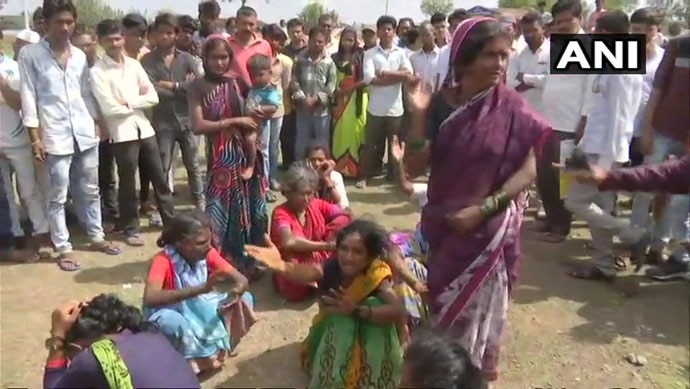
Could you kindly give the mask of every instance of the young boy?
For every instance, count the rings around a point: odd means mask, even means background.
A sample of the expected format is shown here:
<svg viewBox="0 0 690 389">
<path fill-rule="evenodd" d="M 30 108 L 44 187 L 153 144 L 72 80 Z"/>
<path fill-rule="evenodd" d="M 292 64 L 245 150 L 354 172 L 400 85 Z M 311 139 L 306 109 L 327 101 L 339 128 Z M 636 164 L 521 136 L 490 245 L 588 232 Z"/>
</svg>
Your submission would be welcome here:
<svg viewBox="0 0 690 389">
<path fill-rule="evenodd" d="M 266 55 L 260 54 L 256 54 L 249 59 L 247 66 L 251 78 L 252 86 L 246 100 L 246 106 L 247 112 L 252 112 L 259 111 L 264 118 L 270 118 L 277 111 L 281 104 L 280 94 L 275 85 L 271 82 L 272 78 L 272 59 Z M 243 134 L 245 154 L 246 154 L 247 164 L 241 175 L 243 179 L 248 180 L 254 175 L 254 168 L 256 163 L 257 151 L 257 138 L 258 134 L 256 131 L 244 130 Z M 267 124 L 269 124 L 268 120 L 263 121 L 261 131 L 268 131 Z"/>
</svg>

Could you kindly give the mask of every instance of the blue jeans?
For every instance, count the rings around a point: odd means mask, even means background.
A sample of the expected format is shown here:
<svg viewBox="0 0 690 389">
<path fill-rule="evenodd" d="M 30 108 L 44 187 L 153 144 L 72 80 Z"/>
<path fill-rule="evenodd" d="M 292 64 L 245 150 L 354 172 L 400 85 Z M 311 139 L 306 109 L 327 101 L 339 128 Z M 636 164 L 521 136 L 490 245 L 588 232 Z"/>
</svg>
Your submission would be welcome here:
<svg viewBox="0 0 690 389">
<path fill-rule="evenodd" d="M 307 148 L 314 144 L 318 144 L 329 148 L 331 115 L 327 114 L 323 116 L 316 116 L 311 112 L 296 111 L 296 118 L 295 154 L 296 162 L 305 159 Z"/>
<path fill-rule="evenodd" d="M 631 224 L 651 230 L 653 238 L 651 249 L 655 251 L 662 251 L 669 242 L 672 235 L 677 242 L 688 242 L 690 239 L 688 225 L 689 221 L 690 195 L 672 195 L 660 221 L 653 226 L 650 216 L 649 209 L 655 193 L 637 192 L 634 196 L 631 218 Z M 683 142 L 677 141 L 659 133 L 654 134 L 654 149 L 652 154 L 645 157 L 644 164 L 657 164 L 665 161 L 671 155 L 678 157 L 685 155 L 687 146 Z M 690 260 L 685 249 L 680 245 L 673 250 L 673 255 L 679 260 Z"/>
<path fill-rule="evenodd" d="M 278 180 L 278 163 L 280 148 L 280 136 L 283 120 L 283 116 L 267 120 L 263 127 L 260 142 L 259 149 L 263 156 L 264 170 L 270 180 Z"/>
<path fill-rule="evenodd" d="M 98 164 L 99 160 L 98 147 L 95 146 L 87 150 L 68 155 L 46 155 L 46 161 L 50 182 L 50 189 L 48 195 L 48 218 L 50 227 L 51 239 L 57 252 L 62 253 L 71 252 L 70 234 L 65 220 L 65 205 L 67 201 L 68 189 L 71 194 L 79 219 L 84 225 L 87 235 L 93 243 L 103 242 L 104 234 L 102 227 L 101 210 L 98 180 Z"/>
</svg>

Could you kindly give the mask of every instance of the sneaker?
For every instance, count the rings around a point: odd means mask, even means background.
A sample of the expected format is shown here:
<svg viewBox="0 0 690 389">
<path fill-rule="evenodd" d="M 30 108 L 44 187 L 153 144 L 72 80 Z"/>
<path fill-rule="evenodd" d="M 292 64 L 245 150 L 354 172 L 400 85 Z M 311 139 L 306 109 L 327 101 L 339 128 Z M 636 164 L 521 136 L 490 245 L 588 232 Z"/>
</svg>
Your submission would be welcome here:
<svg viewBox="0 0 690 389">
<path fill-rule="evenodd" d="M 646 271 L 646 275 L 650 278 L 657 281 L 668 281 L 680 279 L 687 279 L 690 275 L 690 262 L 681 262 L 671 257 L 668 261 L 656 267 L 651 268 Z"/>
</svg>

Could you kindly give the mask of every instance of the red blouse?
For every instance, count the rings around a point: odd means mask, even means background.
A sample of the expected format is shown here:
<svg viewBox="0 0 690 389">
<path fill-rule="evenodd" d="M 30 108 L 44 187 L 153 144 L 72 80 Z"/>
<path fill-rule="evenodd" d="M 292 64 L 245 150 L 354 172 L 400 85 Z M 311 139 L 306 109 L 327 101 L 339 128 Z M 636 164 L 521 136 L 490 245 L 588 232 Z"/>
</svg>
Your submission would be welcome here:
<svg viewBox="0 0 690 389">
<path fill-rule="evenodd" d="M 161 251 L 153 257 L 147 278 L 148 282 L 158 281 L 157 282 L 163 281 L 162 288 L 164 290 L 175 290 L 176 288 L 174 274 L 174 269 L 172 261 L 164 251 Z M 218 271 L 230 272 L 234 269 L 232 265 L 225 260 L 215 248 L 211 248 L 206 259 L 210 275 Z"/>
</svg>

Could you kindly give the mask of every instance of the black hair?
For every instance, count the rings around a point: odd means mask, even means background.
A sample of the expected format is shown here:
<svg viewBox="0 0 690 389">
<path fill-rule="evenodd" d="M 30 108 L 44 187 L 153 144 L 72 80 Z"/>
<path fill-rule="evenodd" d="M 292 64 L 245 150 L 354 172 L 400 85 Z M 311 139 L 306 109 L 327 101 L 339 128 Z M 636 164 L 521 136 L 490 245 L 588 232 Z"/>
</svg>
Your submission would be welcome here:
<svg viewBox="0 0 690 389">
<path fill-rule="evenodd" d="M 92 37 L 96 37 L 96 35 L 93 31 L 86 27 L 87 26 L 81 23 L 78 23 L 75 27 L 75 28 L 72 34 L 72 38 L 75 38 L 82 35 L 88 35 Z"/>
<path fill-rule="evenodd" d="M 309 31 L 308 37 L 311 39 L 317 35 L 320 34 L 327 38 L 328 38 L 329 35 L 328 32 L 323 29 L 319 28 L 311 28 Z"/>
<path fill-rule="evenodd" d="M 116 20 L 112 19 L 106 19 L 99 22 L 96 27 L 96 34 L 99 39 L 106 36 L 120 34 L 122 33 L 122 27 L 120 22 Z"/>
<path fill-rule="evenodd" d="M 197 20 L 191 16 L 189 15 L 179 15 L 177 19 L 178 27 L 179 25 L 180 30 L 190 30 L 195 32 L 199 30 L 199 24 Z"/>
<path fill-rule="evenodd" d="M 278 24 L 266 24 L 261 28 L 261 33 L 264 39 L 273 39 L 278 40 L 287 41 L 288 37 L 283 30 Z"/>
<path fill-rule="evenodd" d="M 323 151 L 327 159 L 331 157 L 331 153 L 329 148 L 326 144 L 318 142 L 315 142 L 310 144 L 306 150 L 305 156 L 306 154 L 307 156 L 313 152 L 319 151 Z"/>
<path fill-rule="evenodd" d="M 408 382 L 416 387 L 454 389 L 483 389 L 489 387 L 482 377 L 481 370 L 472 363 L 470 356 L 457 338 L 444 333 L 424 329 L 420 329 L 413 337 L 404 354 L 404 363 L 412 382 Z"/>
<path fill-rule="evenodd" d="M 212 83 L 217 84 L 225 81 L 226 80 L 225 76 L 213 73 L 210 68 L 207 61 L 208 54 L 213 51 L 220 48 L 226 51 L 229 57 L 230 64 L 232 64 L 234 57 L 234 53 L 227 39 L 211 39 L 213 40 L 208 40 L 204 43 L 201 55 L 204 72 L 204 79 Z M 241 86 L 243 82 L 241 78 L 240 82 Z M 157 243 L 160 244 L 160 238 Z"/>
<path fill-rule="evenodd" d="M 430 21 L 432 24 L 445 23 L 447 19 L 447 16 L 443 13 L 437 13 L 439 12 L 435 13 L 431 16 Z"/>
<path fill-rule="evenodd" d="M 668 29 L 669 35 L 673 37 L 681 34 L 682 32 L 682 28 L 683 24 L 682 23 L 678 21 L 673 21 L 675 22 L 671 22 L 668 26 Z"/>
<path fill-rule="evenodd" d="M 210 218 L 202 211 L 198 210 L 192 210 L 181 213 L 175 216 L 165 225 L 161 234 L 156 243 L 161 248 L 170 245 L 175 244 L 188 239 L 193 239 L 202 231 L 211 227 Z"/>
<path fill-rule="evenodd" d="M 606 13 L 597 18 L 596 23 L 596 30 L 601 31 L 612 33 L 625 34 L 629 32 L 630 28 L 630 22 L 626 13 L 620 10 L 613 10 Z"/>
<path fill-rule="evenodd" d="M 163 26 L 171 27 L 177 32 L 179 32 L 179 27 L 178 18 L 174 14 L 170 13 L 159 13 L 155 18 L 152 25 L 155 30 Z"/>
<path fill-rule="evenodd" d="M 122 26 L 126 29 L 130 29 L 134 28 L 138 30 L 142 35 L 148 31 L 148 24 L 145 18 L 141 14 L 137 13 L 129 13 L 123 17 L 122 22 Z"/>
<path fill-rule="evenodd" d="M 398 26 L 406 22 L 410 24 L 411 28 L 415 26 L 415 23 L 413 19 L 409 17 L 403 17 L 398 20 Z"/>
<path fill-rule="evenodd" d="M 198 4 L 198 15 L 209 16 L 216 18 L 220 17 L 221 8 L 219 4 L 216 0 L 208 0 L 202 2 Z"/>
<path fill-rule="evenodd" d="M 630 17 L 630 24 L 643 24 L 649 26 L 657 26 L 661 25 L 662 20 L 654 8 L 650 7 L 645 7 L 634 11 Z"/>
<path fill-rule="evenodd" d="M 504 37 L 508 40 L 508 36 L 498 21 L 492 19 L 487 21 L 478 23 L 467 35 L 462 45 L 462 55 L 458 56 L 458 58 L 454 58 L 455 63 L 452 65 L 458 65 L 462 68 L 471 65 L 476 60 L 487 44 L 498 37 Z"/>
<path fill-rule="evenodd" d="M 226 19 L 225 26 L 226 28 L 230 26 L 232 26 L 232 24 L 236 23 L 236 17 L 230 17 Z"/>
<path fill-rule="evenodd" d="M 377 30 L 387 25 L 391 26 L 394 29 L 396 29 L 398 25 L 396 19 L 392 16 L 388 15 L 384 15 L 379 17 L 376 23 Z"/>
<path fill-rule="evenodd" d="M 44 19 L 43 8 L 44 7 L 38 6 L 34 11 L 32 15 L 32 21 L 34 21 L 38 19 L 40 20 Z"/>
<path fill-rule="evenodd" d="M 152 323 L 145 321 L 140 309 L 126 303 L 116 296 L 112 294 L 101 294 L 95 297 L 82 308 L 76 321 L 67 333 L 65 337 L 65 343 L 74 343 L 83 340 L 97 340 L 106 335 L 115 334 L 127 330 L 136 333 L 147 331 L 156 331 L 157 327 Z"/>
<path fill-rule="evenodd" d="M 44 0 L 42 8 L 42 15 L 44 20 L 48 21 L 52 18 L 59 13 L 66 12 L 70 13 L 75 20 L 78 17 L 77 10 L 75 6 L 71 0 Z"/>
<path fill-rule="evenodd" d="M 304 27 L 304 23 L 301 19 L 297 18 L 291 18 L 287 23 L 287 29 L 291 29 L 295 27 Z"/>
<path fill-rule="evenodd" d="M 389 244 L 386 231 L 382 226 L 372 221 L 358 219 L 353 221 L 342 229 L 337 235 L 336 240 L 336 247 L 339 247 L 343 240 L 353 234 L 357 233 L 361 237 L 369 258 L 374 258 L 383 257 L 387 255 Z"/>
<path fill-rule="evenodd" d="M 458 21 L 460 22 L 470 18 L 470 16 L 468 12 L 464 9 L 460 8 L 455 10 L 449 15 L 448 15 L 447 19 L 449 23 L 452 21 Z"/>
<path fill-rule="evenodd" d="M 539 13 L 534 11 L 530 11 L 525 14 L 520 20 L 520 24 L 530 25 L 536 22 L 540 25 L 544 26 L 543 25 L 543 19 Z"/>
<path fill-rule="evenodd" d="M 332 14 L 330 13 L 325 13 L 320 15 L 317 21 L 318 26 L 319 25 L 324 21 L 329 20 L 334 21 L 334 18 Z"/>
<path fill-rule="evenodd" d="M 248 60 L 247 65 L 247 69 L 249 74 L 256 75 L 264 71 L 270 70 L 272 67 L 272 62 L 271 58 L 265 55 L 261 54 L 255 54 Z"/>
<path fill-rule="evenodd" d="M 578 18 L 582 17 L 582 5 L 580 0 L 559 0 L 552 6 L 551 13 L 554 18 L 561 13 L 570 11 L 574 17 Z"/>
<path fill-rule="evenodd" d="M 255 9 L 251 7 L 247 6 L 242 6 L 237 10 L 236 15 L 238 19 L 240 16 L 255 17 L 257 16 L 257 13 Z"/>
</svg>

